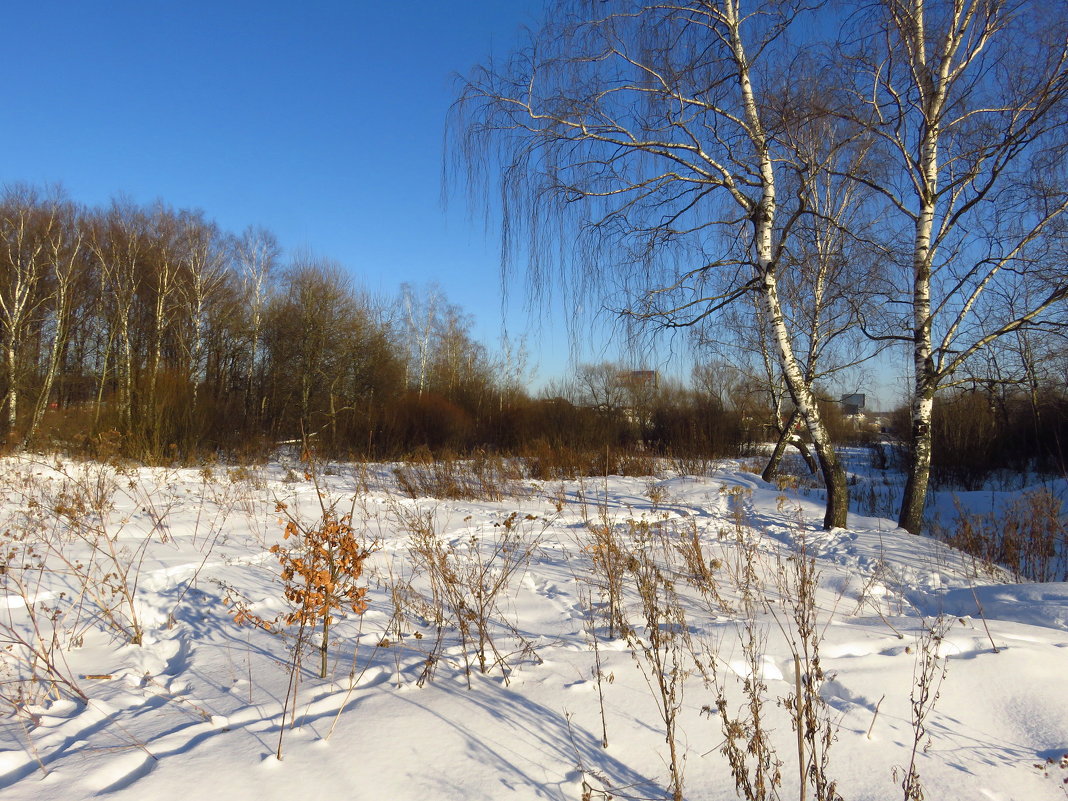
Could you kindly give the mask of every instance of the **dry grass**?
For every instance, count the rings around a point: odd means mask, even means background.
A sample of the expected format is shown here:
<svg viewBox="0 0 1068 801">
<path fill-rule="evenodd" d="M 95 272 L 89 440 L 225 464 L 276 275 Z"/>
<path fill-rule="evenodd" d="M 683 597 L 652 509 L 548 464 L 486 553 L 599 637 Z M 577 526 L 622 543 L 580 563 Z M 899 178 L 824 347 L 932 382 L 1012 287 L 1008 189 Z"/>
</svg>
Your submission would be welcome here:
<svg viewBox="0 0 1068 801">
<path fill-rule="evenodd" d="M 447 539 L 439 530 L 432 510 L 394 504 L 391 512 L 410 536 L 409 553 L 414 572 L 425 577 L 429 584 L 428 592 L 418 592 L 408 577 L 392 594 L 395 601 L 414 611 L 436 630 L 419 681 L 420 685 L 432 679 L 451 635 L 459 635 L 465 674 L 470 689 L 474 664 L 483 675 L 498 668 L 507 683 L 515 664 L 525 660 L 540 661 L 531 642 L 523 635 L 502 603 L 514 578 L 526 568 L 538 548 L 549 521 L 514 512 L 502 520 L 462 539 Z M 394 626 L 402 626 L 403 613 L 396 612 Z M 510 651 L 502 646 L 506 640 L 513 646 Z"/>
<path fill-rule="evenodd" d="M 425 451 L 418 454 L 411 460 L 393 469 L 400 491 L 412 498 L 428 497 L 441 499 L 501 501 L 508 497 L 517 497 L 525 493 L 522 469 L 516 460 L 480 452 L 467 459 L 462 459 L 446 454 L 435 456 Z"/>
<path fill-rule="evenodd" d="M 49 464 L 26 460 L 5 464 L 0 476 L 0 492 L 6 504 L 0 527 L 0 594 L 21 600 L 8 606 L 0 623 L 0 702 L 16 713 L 45 697 L 68 697 L 85 703 L 88 699 L 66 662 L 68 652 L 81 647 L 91 632 L 102 629 L 122 644 L 141 645 L 147 628 L 137 594 L 148 547 L 170 543 L 167 520 L 177 500 L 161 488 L 150 489 L 123 466 L 100 463 L 70 464 L 58 459 Z M 142 521 L 134 525 L 132 518 L 114 513 L 119 500 L 140 510 Z M 219 535 L 217 531 L 202 542 L 206 561 Z"/>
<path fill-rule="evenodd" d="M 936 529 L 934 533 L 950 545 L 978 559 L 977 568 L 991 575 L 996 575 L 998 565 L 1009 569 L 1017 581 L 1024 579 L 1039 582 L 1068 581 L 1068 527 L 1062 514 L 1062 502 L 1049 489 L 1043 488 L 1023 493 L 1001 512 L 967 513 L 958 502 L 955 529 Z"/>
<path fill-rule="evenodd" d="M 726 521 L 718 531 L 696 518 L 672 518 L 662 486 L 650 482 L 646 491 L 654 511 L 649 517 L 611 516 L 607 502 L 590 510 L 583 486 L 570 498 L 563 490 L 547 499 L 561 515 L 569 503 L 580 509 L 585 526 L 577 527 L 573 571 L 585 607 L 602 713 L 602 744 L 608 741 L 602 667 L 598 636 L 625 639 L 654 699 L 667 746 L 668 793 L 681 800 L 686 756 L 680 718 L 684 693 L 699 673 L 711 695 L 706 709 L 717 718 L 716 749 L 726 760 L 740 798 L 780 798 L 785 763 L 796 764 L 770 723 L 776 703 L 785 711 L 795 732 L 799 799 L 839 801 L 828 758 L 836 730 L 818 688 L 825 677 L 820 659 L 821 638 L 836 610 L 817 608 L 818 574 L 799 525 L 796 552 L 782 560 L 769 553 L 752 527 L 750 490 L 724 487 Z M 86 700 L 62 659 L 72 637 L 87 625 L 83 610 L 91 607 L 93 626 L 102 623 L 132 643 L 140 630 L 133 603 L 140 567 L 139 552 L 120 549 L 107 523 L 116 491 L 127 492 L 116 468 L 95 466 L 42 490 L 28 472 L 9 475 L 1 489 L 25 499 L 17 526 L 4 526 L 4 590 L 24 597 L 32 627 L 0 621 L 0 637 L 8 638 L 23 683 L 1 685 L 0 702 L 15 710 L 46 694 Z M 408 533 L 409 548 L 395 553 L 380 581 L 393 611 L 382 631 L 373 633 L 380 647 L 395 648 L 399 681 L 401 645 L 422 656 L 420 685 L 432 679 L 438 665 L 450 658 L 472 688 L 474 673 L 500 673 L 506 683 L 520 663 L 540 660 L 508 601 L 554 520 L 504 510 L 495 522 L 479 521 L 449 535 L 433 504 L 409 501 L 376 486 L 385 496 L 377 521 Z M 298 627 L 286 710 L 295 710 L 300 654 L 310 646 L 311 633 L 321 629 L 320 676 L 326 676 L 332 613 L 360 614 L 366 605 L 363 568 L 370 549 L 368 511 L 356 524 L 353 511 L 340 515 L 319 491 L 320 514 L 306 524 L 281 505 L 287 544 L 273 548 L 291 613 L 281 622 Z M 499 501 L 525 492 L 518 462 L 480 454 L 470 459 L 420 459 L 396 468 L 398 484 L 407 495 Z M 95 559 L 116 576 L 104 584 L 112 606 L 98 609 L 88 575 L 66 567 L 81 586 L 80 606 L 34 602 L 47 562 L 67 564 L 51 551 L 61 525 L 69 541 L 99 549 Z M 912 706 L 916 748 L 921 748 L 944 669 L 933 633 L 921 638 Z M 1061 512 L 1055 497 L 1023 497 L 1010 511 L 1017 517 L 1000 536 L 1041 545 Z M 793 692 L 775 699 L 763 678 L 769 636 L 781 634 L 793 653 Z M 259 491 L 265 480 L 257 470 L 236 469 L 225 473 L 231 493 Z M 145 495 L 144 507 L 153 511 L 155 541 L 166 541 L 168 505 Z M 1039 564 L 1048 572 L 1059 564 L 1036 545 L 1020 546 L 1021 564 Z M 899 769 L 898 782 L 908 800 L 923 792 L 913 763 Z M 700 623 L 718 619 L 719 631 L 733 630 L 728 641 L 698 638 Z M 727 670 L 720 647 L 737 641 L 744 668 Z M 357 474 L 357 497 L 372 486 L 367 469 Z M 969 520 L 962 530 L 977 538 L 987 530 Z M 205 487 L 216 477 L 204 473 Z"/>
<path fill-rule="evenodd" d="M 613 449 L 583 450 L 562 446 L 552 446 L 540 440 L 523 458 L 529 477 L 539 480 L 574 480 L 584 477 L 614 475 L 625 476 L 660 476 L 663 472 L 663 462 L 650 453 L 628 449 Z"/>
</svg>

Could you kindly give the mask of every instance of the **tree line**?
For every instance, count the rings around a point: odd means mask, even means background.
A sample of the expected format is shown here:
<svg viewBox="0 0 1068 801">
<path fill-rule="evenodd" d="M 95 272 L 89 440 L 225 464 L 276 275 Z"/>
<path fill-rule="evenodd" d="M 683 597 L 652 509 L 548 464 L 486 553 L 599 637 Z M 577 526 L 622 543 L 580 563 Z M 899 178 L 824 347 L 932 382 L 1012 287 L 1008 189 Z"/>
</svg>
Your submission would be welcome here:
<svg viewBox="0 0 1068 801">
<path fill-rule="evenodd" d="M 788 438 L 807 453 L 806 440 L 796 436 L 798 416 L 759 329 L 729 361 L 704 361 L 685 382 L 611 362 L 579 365 L 533 394 L 523 346 L 506 343 L 496 352 L 473 339 L 471 319 L 437 289 L 402 285 L 394 296 L 377 298 L 359 289 L 340 265 L 303 255 L 285 259 L 275 237 L 262 227 L 229 234 L 199 212 L 116 201 L 101 209 L 80 206 L 58 192 L 16 185 L 0 192 L 0 331 L 3 345 L 2 412 L 6 448 L 47 447 L 90 456 L 122 455 L 149 461 L 188 461 L 217 455 L 261 459 L 283 442 L 311 440 L 324 455 L 393 458 L 483 450 L 532 457 L 543 476 L 629 469 L 611 454 L 669 455 L 694 466 L 701 460 L 753 453 L 761 442 L 780 440 L 765 475 L 771 478 Z M 1068 359 L 1056 340 L 1020 332 L 967 374 L 971 382 L 940 399 L 933 417 L 936 478 L 967 484 L 994 468 L 1062 467 L 1068 405 Z M 845 419 L 825 388 L 815 391 L 832 443 L 864 441 L 873 432 Z M 907 437 L 909 413 L 903 408 L 892 421 L 897 433 Z M 745 331 L 739 320 L 722 324 Z"/>
<path fill-rule="evenodd" d="M 111 432 L 127 454 L 153 459 L 312 438 L 332 452 L 394 457 L 421 448 L 522 450 L 539 441 L 637 445 L 659 452 L 733 448 L 771 436 L 779 456 L 801 427 L 827 491 L 826 527 L 845 524 L 848 487 L 825 389 L 887 348 L 907 353 L 908 414 L 901 423 L 908 477 L 898 522 L 918 532 L 932 469 L 954 457 L 936 444 L 988 439 L 937 408 L 984 408 L 1002 430 L 1028 419 L 1028 432 L 1012 439 L 1061 462 L 1063 371 L 1068 270 L 1068 6 L 1029 0 L 875 0 L 871 2 L 556 0 L 526 46 L 467 75 L 448 128 L 454 176 L 501 217 L 506 270 L 522 267 L 535 294 L 610 309 L 634 331 L 680 330 L 691 335 L 700 363 L 734 364 L 747 378 L 745 392 L 710 392 L 701 377 L 646 404 L 593 401 L 575 390 L 531 399 L 517 354 L 493 353 L 472 339 L 469 319 L 437 293 L 407 290 L 385 301 L 355 289 L 337 265 L 310 257 L 284 260 L 272 235 L 258 228 L 230 235 L 198 212 L 120 202 L 88 210 L 49 190 L 10 186 L 0 199 L 1 417 L 8 447 L 47 441 L 70 447 Z"/>
<path fill-rule="evenodd" d="M 473 338 L 471 318 L 435 288 L 400 287 L 395 296 L 376 298 L 358 288 L 340 265 L 304 255 L 286 259 L 271 232 L 253 226 L 238 234 L 226 232 L 201 212 L 116 201 L 102 208 L 87 208 L 54 191 L 16 185 L 0 191 L 0 330 L 3 352 L 0 411 L 6 448 L 48 446 L 93 456 L 114 452 L 144 460 L 188 460 L 214 454 L 260 456 L 283 442 L 311 440 L 325 454 L 396 458 L 420 451 L 466 453 L 478 448 L 513 453 L 562 448 L 599 451 L 610 448 L 730 455 L 762 436 L 760 402 L 737 401 L 719 387 L 665 383 L 652 392 L 619 379 L 627 372 L 619 365 L 587 365 L 533 397 L 523 347 L 512 344 L 494 352 Z M 597 387 L 612 395 L 607 404 Z"/>
</svg>

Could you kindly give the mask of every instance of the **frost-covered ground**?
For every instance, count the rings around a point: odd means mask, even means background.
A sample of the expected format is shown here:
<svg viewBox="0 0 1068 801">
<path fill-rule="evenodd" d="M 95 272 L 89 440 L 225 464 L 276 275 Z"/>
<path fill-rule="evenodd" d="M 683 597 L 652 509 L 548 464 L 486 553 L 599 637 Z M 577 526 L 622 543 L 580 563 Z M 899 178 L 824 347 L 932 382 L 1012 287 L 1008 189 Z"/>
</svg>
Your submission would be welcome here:
<svg viewBox="0 0 1068 801">
<path fill-rule="evenodd" d="M 389 468 L 332 467 L 310 482 L 302 466 L 198 470 L 116 469 L 94 465 L 8 459 L 0 463 L 2 545 L 0 783 L 5 801 L 111 797 L 115 799 L 499 799 L 666 798 L 672 785 L 665 717 L 674 718 L 676 758 L 685 799 L 738 798 L 725 748 L 728 729 L 752 777 L 752 709 L 759 704 L 768 764 L 781 763 L 781 798 L 798 798 L 798 749 L 790 714 L 798 682 L 814 689 L 815 740 L 832 731 L 824 773 L 844 799 L 899 799 L 917 739 L 914 708 L 926 714 L 913 765 L 927 799 L 1064 799 L 1066 770 L 1034 766 L 1068 753 L 1068 584 L 1012 584 L 933 540 L 909 536 L 881 517 L 851 516 L 849 529 L 821 532 L 818 500 L 773 487 L 726 461 L 712 477 L 619 478 L 561 482 L 520 482 L 500 501 L 412 499 L 399 493 Z M 295 694 L 289 691 L 298 627 L 234 622 L 242 610 L 267 623 L 290 611 L 272 544 L 298 548 L 299 538 L 282 539 L 286 521 L 312 528 L 321 517 L 320 495 L 374 548 L 359 582 L 369 587 L 366 613 L 343 615 L 331 629 L 328 679 L 319 679 L 318 634 L 304 648 Z M 927 704 L 916 684 L 926 663 L 931 682 Z M 819 587 L 807 595 L 804 569 L 813 564 Z M 807 597 L 813 634 L 803 632 Z"/>
</svg>

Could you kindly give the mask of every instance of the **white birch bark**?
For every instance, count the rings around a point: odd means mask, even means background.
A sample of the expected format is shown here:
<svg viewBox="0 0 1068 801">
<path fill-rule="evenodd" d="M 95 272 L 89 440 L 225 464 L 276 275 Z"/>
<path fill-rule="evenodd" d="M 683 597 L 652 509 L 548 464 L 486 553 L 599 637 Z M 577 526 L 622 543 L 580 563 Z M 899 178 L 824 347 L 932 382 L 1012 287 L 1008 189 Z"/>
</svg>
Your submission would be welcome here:
<svg viewBox="0 0 1068 801">
<path fill-rule="evenodd" d="M 67 220 L 68 227 L 60 224 L 50 238 L 49 247 L 49 262 L 52 270 L 55 287 L 52 302 L 55 327 L 49 347 L 49 357 L 42 385 L 31 420 L 23 439 L 24 444 L 28 443 L 35 435 L 50 401 L 52 389 L 59 370 L 61 357 L 67 342 L 74 299 L 77 263 L 81 256 L 84 234 L 75 220 Z"/>
<path fill-rule="evenodd" d="M 55 218 L 39 212 L 36 199 L 23 193 L 13 192 L 5 200 L 5 206 L 0 212 L 0 239 L 4 247 L 6 278 L 0 285 L 0 326 L 3 332 L 4 370 L 6 382 L 4 405 L 6 409 L 6 437 L 11 437 L 17 425 L 19 403 L 20 353 L 30 318 L 44 301 L 38 291 L 44 271 L 43 256 L 45 238 L 50 234 Z"/>
<path fill-rule="evenodd" d="M 130 334 L 130 319 L 134 305 L 145 244 L 138 210 L 115 206 L 104 220 L 105 230 L 90 244 L 100 269 L 104 293 L 109 300 L 107 311 L 109 335 L 117 345 L 117 363 L 116 368 L 118 388 L 117 410 L 120 425 L 125 433 L 130 433 L 132 427 L 133 377 L 133 352 Z"/>
<path fill-rule="evenodd" d="M 739 74 L 740 87 L 749 135 L 756 152 L 762 192 L 759 204 L 750 210 L 754 233 L 753 243 L 760 280 L 760 293 L 773 339 L 776 345 L 782 371 L 792 398 L 810 433 L 824 479 L 827 495 L 824 528 L 844 527 L 847 522 L 848 492 L 843 471 L 839 463 L 811 387 L 796 356 L 784 315 L 779 293 L 774 257 L 775 217 L 777 210 L 775 169 L 771 158 L 750 75 L 748 58 L 742 41 L 738 0 L 727 0 L 723 9 Z"/>
<path fill-rule="evenodd" d="M 251 412 L 259 407 L 254 398 L 255 379 L 259 368 L 261 339 L 270 277 L 278 257 L 278 247 L 273 235 L 262 229 L 249 228 L 244 233 L 239 246 L 238 257 L 242 283 L 249 306 L 249 357 L 245 376 L 246 410 Z"/>
</svg>

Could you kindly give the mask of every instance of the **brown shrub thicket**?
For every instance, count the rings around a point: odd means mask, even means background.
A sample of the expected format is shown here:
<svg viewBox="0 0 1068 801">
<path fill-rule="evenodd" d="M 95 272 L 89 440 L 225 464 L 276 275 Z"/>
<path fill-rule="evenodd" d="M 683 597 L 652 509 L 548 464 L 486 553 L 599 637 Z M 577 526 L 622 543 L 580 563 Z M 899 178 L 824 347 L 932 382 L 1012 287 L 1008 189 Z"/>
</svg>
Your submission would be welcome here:
<svg viewBox="0 0 1068 801">
<path fill-rule="evenodd" d="M 1044 473 L 1063 476 L 1068 472 L 1068 393 L 1051 385 L 1032 394 L 1019 387 L 990 386 L 957 391 L 936 397 L 932 423 L 933 437 L 932 476 L 936 486 L 967 490 L 980 489 L 998 471 L 1018 473 Z M 892 431 L 901 437 L 908 431 L 909 421 L 907 410 L 900 409 L 895 412 L 892 422 Z"/>
</svg>

